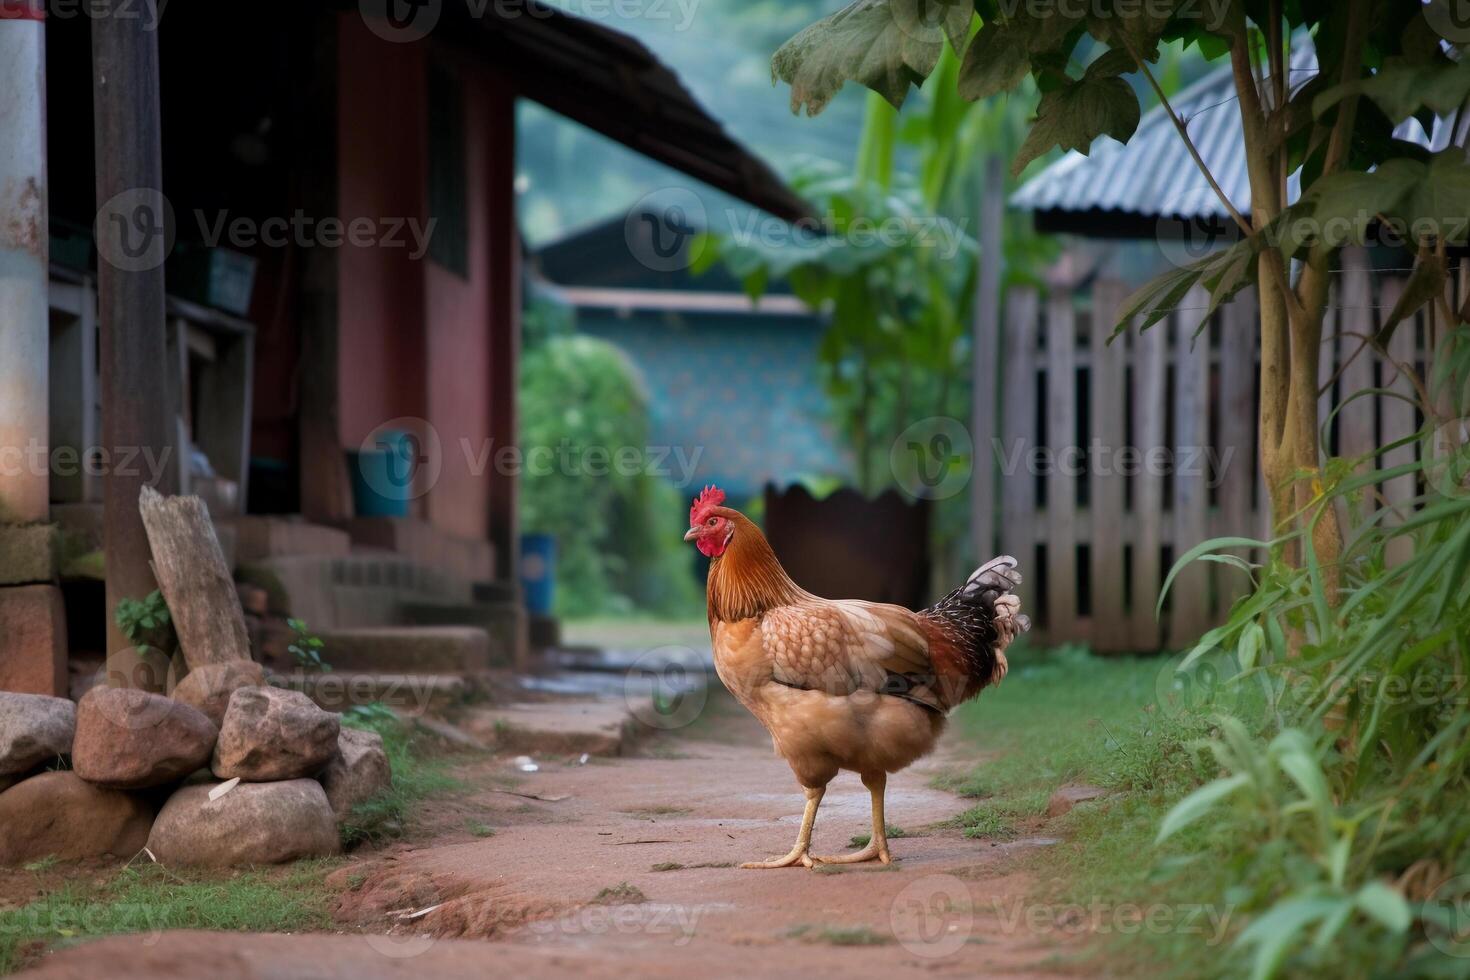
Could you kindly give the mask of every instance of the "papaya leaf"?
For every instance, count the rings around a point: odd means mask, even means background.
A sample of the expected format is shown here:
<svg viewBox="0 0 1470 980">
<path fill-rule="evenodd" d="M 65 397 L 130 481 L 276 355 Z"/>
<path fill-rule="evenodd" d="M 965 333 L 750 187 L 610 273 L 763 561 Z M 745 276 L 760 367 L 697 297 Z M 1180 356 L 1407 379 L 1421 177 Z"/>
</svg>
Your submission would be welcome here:
<svg viewBox="0 0 1470 980">
<path fill-rule="evenodd" d="M 1013 173 L 1019 175 L 1030 163 L 1055 147 L 1065 150 L 1076 150 L 1087 156 L 1094 140 L 1103 134 L 1125 144 L 1137 129 L 1141 116 L 1141 110 L 1136 93 L 1126 81 L 1119 77 L 1085 77 L 1043 96 L 1037 110 L 1037 117 L 1013 164 Z"/>
<path fill-rule="evenodd" d="M 927 0 L 857 0 L 835 13 L 806 27 L 778 49 L 772 59 L 772 78 L 791 85 L 791 110 L 798 115 L 804 106 L 809 117 L 819 114 L 847 81 L 855 81 L 878 93 L 896 108 L 901 107 L 911 86 L 919 86 L 935 67 L 947 35 L 952 43 L 959 32 L 953 28 L 965 4 L 947 2 L 941 30 L 929 17 Z M 964 29 L 968 31 L 969 11 L 964 10 Z"/>
<path fill-rule="evenodd" d="M 970 43 L 964 55 L 958 81 L 958 92 L 962 98 L 972 101 L 988 98 L 1010 92 L 1020 84 L 1031 69 L 1028 38 L 1024 30 L 1014 22 L 989 21 L 985 24 Z"/>
</svg>

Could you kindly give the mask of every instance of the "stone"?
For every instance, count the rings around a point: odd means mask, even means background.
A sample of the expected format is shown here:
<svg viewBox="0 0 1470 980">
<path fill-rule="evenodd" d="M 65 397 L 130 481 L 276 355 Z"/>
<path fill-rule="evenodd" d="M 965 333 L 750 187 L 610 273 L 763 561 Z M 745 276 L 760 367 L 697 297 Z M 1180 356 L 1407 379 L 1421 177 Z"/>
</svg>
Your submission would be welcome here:
<svg viewBox="0 0 1470 980">
<path fill-rule="evenodd" d="M 381 736 L 374 732 L 348 728 L 342 728 L 338 742 L 338 753 L 323 772 L 320 779 L 338 823 L 344 822 L 355 805 L 378 795 L 392 786 L 391 769 Z"/>
<path fill-rule="evenodd" d="M 76 705 L 68 699 L 41 695 L 0 692 L 0 778 L 26 773 L 57 757 L 70 754 L 76 726 Z"/>
<path fill-rule="evenodd" d="M 214 774 L 221 779 L 236 777 L 251 781 L 288 780 L 317 775 L 337 754 L 340 720 L 337 715 L 324 711 L 302 693 L 267 687 L 238 689 L 229 702 L 214 753 L 212 767 Z"/>
<path fill-rule="evenodd" d="M 1091 801 L 1107 795 L 1107 791 L 1099 787 L 1082 784 L 1073 784 L 1060 787 L 1050 796 L 1047 808 L 1047 817 L 1058 817 L 1070 811 L 1079 803 Z"/>
<path fill-rule="evenodd" d="M 118 789 L 142 789 L 176 782 L 208 764 L 219 731 L 203 712 L 168 697 L 135 689 L 98 686 L 84 695 L 78 705 L 77 726 L 72 755 L 74 771 L 82 778 L 97 785 Z"/>
<path fill-rule="evenodd" d="M 187 785 L 175 791 L 164 804 L 146 841 L 150 850 L 160 863 L 217 867 L 282 863 L 298 859 L 336 854 L 341 849 L 335 818 L 322 785 L 312 778 L 261 783 L 239 782 L 212 801 L 209 794 L 224 783 L 209 782 Z"/>
<path fill-rule="evenodd" d="M 67 641 L 65 611 L 60 588 L 53 585 L 0 586 L 0 690 L 65 697 L 67 691 Z"/>
<path fill-rule="evenodd" d="M 58 533 L 54 524 L 0 524 L 0 585 L 18 585 L 36 583 L 51 583 L 55 578 L 57 569 Z"/>
<path fill-rule="evenodd" d="M 263 667 L 252 660 L 236 660 L 223 663 L 208 664 L 192 669 L 174 689 L 171 696 L 176 700 L 194 707 L 210 718 L 217 728 L 221 727 L 229 700 L 235 691 L 242 688 L 265 686 L 266 680 Z"/>
<path fill-rule="evenodd" d="M 51 771 L 22 780 L 0 795 L 0 865 L 18 865 L 52 856 L 65 860 L 103 856 L 132 857 L 146 844 L 154 809 L 139 795 L 93 786 L 71 771 Z"/>
</svg>

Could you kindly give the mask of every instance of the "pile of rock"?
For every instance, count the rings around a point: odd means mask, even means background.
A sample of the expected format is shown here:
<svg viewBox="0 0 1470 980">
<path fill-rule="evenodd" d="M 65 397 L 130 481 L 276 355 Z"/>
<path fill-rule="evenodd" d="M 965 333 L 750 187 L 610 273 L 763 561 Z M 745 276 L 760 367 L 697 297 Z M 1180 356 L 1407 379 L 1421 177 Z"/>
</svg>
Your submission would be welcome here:
<svg viewBox="0 0 1470 980">
<path fill-rule="evenodd" d="M 241 661 L 195 668 L 169 697 L 130 689 L 97 687 L 75 704 L 66 699 L 0 692 L 0 847 L 0 865 L 13 865 L 51 856 L 67 859 L 106 855 L 130 858 L 146 845 L 159 862 L 215 866 L 275 863 L 338 852 L 339 830 L 354 805 L 388 788 L 392 779 L 380 736 L 341 727 L 339 716 L 323 710 L 301 693 L 267 687 L 259 664 Z"/>
</svg>

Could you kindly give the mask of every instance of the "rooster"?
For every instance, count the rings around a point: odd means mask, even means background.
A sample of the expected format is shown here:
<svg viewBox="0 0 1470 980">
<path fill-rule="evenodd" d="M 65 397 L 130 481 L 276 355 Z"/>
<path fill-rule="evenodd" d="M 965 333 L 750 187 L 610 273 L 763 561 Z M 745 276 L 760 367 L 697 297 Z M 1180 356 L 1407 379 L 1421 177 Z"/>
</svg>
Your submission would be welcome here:
<svg viewBox="0 0 1470 980">
<path fill-rule="evenodd" d="M 1021 582 L 1014 557 L 998 557 L 977 569 L 964 584 L 935 605 L 918 613 L 896 605 L 856 600 L 828 600 L 806 592 L 787 575 L 758 526 L 736 510 L 723 506 L 726 494 L 711 485 L 693 503 L 686 539 L 711 559 L 707 584 L 707 606 L 716 671 L 724 686 L 770 731 L 776 752 L 787 760 L 806 795 L 805 810 L 795 846 L 783 857 L 740 865 L 760 869 L 872 861 L 891 863 L 884 817 L 886 775 L 902 770 L 932 750 L 945 725 L 947 712 L 1007 675 L 1006 646 L 1030 625 L 1013 590 Z M 827 786 L 841 769 L 857 772 L 871 796 L 872 834 L 864 849 L 842 856 L 819 857 L 808 854 L 817 811 Z"/>
</svg>

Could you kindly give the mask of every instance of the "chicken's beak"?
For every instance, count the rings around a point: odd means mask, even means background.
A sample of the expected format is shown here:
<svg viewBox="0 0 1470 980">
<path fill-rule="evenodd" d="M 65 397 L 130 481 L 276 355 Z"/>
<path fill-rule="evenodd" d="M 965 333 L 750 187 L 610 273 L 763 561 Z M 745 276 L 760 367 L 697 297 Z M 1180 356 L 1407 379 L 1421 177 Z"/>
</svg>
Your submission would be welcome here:
<svg viewBox="0 0 1470 980">
<path fill-rule="evenodd" d="M 691 541 L 696 539 L 700 533 L 701 529 L 700 527 L 691 527 L 685 534 L 683 538 L 685 542 Z"/>
</svg>

